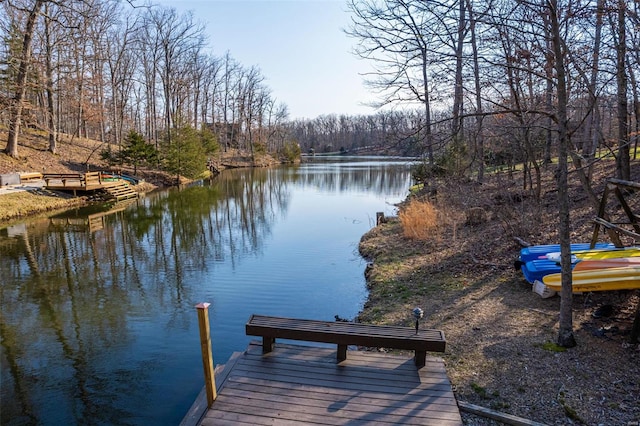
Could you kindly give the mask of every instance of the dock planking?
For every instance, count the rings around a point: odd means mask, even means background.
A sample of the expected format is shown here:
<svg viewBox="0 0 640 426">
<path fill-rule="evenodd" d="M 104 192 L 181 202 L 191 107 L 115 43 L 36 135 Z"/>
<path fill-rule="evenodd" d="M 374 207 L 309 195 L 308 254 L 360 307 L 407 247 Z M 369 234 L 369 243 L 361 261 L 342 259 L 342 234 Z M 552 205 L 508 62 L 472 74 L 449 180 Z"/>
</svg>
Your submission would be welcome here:
<svg viewBox="0 0 640 426">
<path fill-rule="evenodd" d="M 260 342 L 252 342 L 244 353 L 236 353 L 218 376 L 218 397 L 198 423 L 203 426 L 232 424 L 273 425 L 325 424 L 330 425 L 390 424 L 417 425 L 462 425 L 460 413 L 441 358 L 427 357 L 425 366 L 417 370 L 410 355 L 403 356 L 364 351 L 349 351 L 349 359 L 335 364 L 335 348 L 285 344 L 279 343 L 273 352 L 263 355 Z"/>
</svg>

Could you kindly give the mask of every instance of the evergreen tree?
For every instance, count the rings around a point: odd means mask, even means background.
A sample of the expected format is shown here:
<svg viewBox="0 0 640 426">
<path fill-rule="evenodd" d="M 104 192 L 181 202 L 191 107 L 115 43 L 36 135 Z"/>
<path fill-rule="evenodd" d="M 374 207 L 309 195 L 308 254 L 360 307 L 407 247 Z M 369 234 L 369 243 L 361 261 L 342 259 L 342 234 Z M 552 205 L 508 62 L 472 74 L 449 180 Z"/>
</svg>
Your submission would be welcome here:
<svg viewBox="0 0 640 426">
<path fill-rule="evenodd" d="M 164 152 L 164 166 L 166 170 L 179 176 L 182 176 L 193 179 L 201 175 L 206 169 L 207 160 L 206 151 L 201 138 L 197 131 L 190 127 L 184 127 L 172 130 L 169 144 L 167 140 Z"/>
<path fill-rule="evenodd" d="M 125 138 L 123 145 L 124 147 L 119 156 L 122 163 L 134 166 L 134 174 L 137 174 L 137 167 L 152 164 L 154 164 L 157 159 L 157 152 L 154 146 L 146 142 L 143 136 L 132 129 Z"/>
</svg>

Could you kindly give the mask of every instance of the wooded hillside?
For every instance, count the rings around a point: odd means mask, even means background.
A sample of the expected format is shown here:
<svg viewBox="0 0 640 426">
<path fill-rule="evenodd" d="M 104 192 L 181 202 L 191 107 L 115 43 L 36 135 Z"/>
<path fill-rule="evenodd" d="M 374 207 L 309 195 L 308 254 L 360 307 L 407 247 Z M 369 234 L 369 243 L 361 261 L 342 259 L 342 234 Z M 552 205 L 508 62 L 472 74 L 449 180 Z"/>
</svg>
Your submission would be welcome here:
<svg viewBox="0 0 640 426">
<path fill-rule="evenodd" d="M 379 92 L 379 106 L 387 106 L 370 116 L 349 116 L 336 111 L 316 118 L 288 121 L 287 108 L 269 88 L 258 66 L 241 65 L 229 52 L 223 53 L 224 39 L 216 42 L 222 51 L 215 52 L 206 38 L 206 25 L 215 25 L 168 7 L 147 5 L 141 1 L 96 1 L 10 0 L 0 3 L 0 30 L 5 41 L 0 52 L 0 122 L 10 130 L 5 150 L 9 155 L 18 156 L 20 125 L 49 131 L 49 150 L 57 151 L 59 133 L 98 140 L 119 149 L 126 135 L 133 129 L 157 149 L 172 144 L 172 131 L 184 127 L 211 132 L 222 149 L 230 148 L 277 153 L 298 142 L 304 152 L 312 148 L 317 152 L 362 149 L 372 152 L 420 155 L 456 173 L 473 174 L 481 182 L 486 166 L 525 164 L 532 183 L 539 182 L 539 165 L 557 154 L 561 141 L 566 141 L 570 156 L 583 167 L 604 151 L 617 156 L 620 178 L 628 178 L 629 152 L 638 142 L 640 127 L 640 98 L 637 73 L 640 68 L 639 3 L 631 0 L 573 2 L 552 0 L 534 4 L 509 0 L 489 1 L 407 2 L 403 0 L 348 0 L 347 5 L 353 24 L 344 31 L 353 38 L 356 54 L 372 62 L 379 73 L 366 77 L 372 90 Z"/>
</svg>

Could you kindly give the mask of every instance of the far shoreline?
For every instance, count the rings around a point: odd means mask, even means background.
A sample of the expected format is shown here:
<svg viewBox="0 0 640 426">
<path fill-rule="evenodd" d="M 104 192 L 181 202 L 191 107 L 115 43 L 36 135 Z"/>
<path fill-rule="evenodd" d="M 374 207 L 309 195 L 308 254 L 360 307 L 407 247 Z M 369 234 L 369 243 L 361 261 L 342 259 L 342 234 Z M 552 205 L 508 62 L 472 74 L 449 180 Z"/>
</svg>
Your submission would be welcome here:
<svg viewBox="0 0 640 426">
<path fill-rule="evenodd" d="M 3 229 L 17 222 L 41 216 L 46 216 L 70 209 L 86 206 L 102 202 L 90 199 L 88 195 L 73 196 L 62 192 L 54 191 L 44 191 L 24 183 L 13 186 L 19 191 L 6 191 L 0 186 L 0 198 L 2 205 L 0 212 L 0 229 Z M 148 193 L 160 189 L 183 185 L 200 180 L 212 177 L 208 170 L 200 179 L 187 179 L 181 176 L 177 184 L 175 176 L 170 176 L 165 172 L 154 170 L 139 170 L 137 174 L 145 179 L 132 189 L 141 194 Z M 266 155 L 259 159 L 252 160 L 251 155 L 233 150 L 221 154 L 212 161 L 215 170 L 221 173 L 228 169 L 259 167 L 270 167 L 281 163 L 272 157 Z M 53 170 L 65 169 L 64 173 L 76 173 L 61 165 L 64 159 L 51 155 L 58 164 Z M 20 173 L 16 170 L 0 170 L 1 174 L 12 173 Z M 93 165 L 92 168 L 101 168 L 107 170 L 111 168 Z M 133 174 L 133 170 L 126 169 L 126 173 Z"/>
</svg>

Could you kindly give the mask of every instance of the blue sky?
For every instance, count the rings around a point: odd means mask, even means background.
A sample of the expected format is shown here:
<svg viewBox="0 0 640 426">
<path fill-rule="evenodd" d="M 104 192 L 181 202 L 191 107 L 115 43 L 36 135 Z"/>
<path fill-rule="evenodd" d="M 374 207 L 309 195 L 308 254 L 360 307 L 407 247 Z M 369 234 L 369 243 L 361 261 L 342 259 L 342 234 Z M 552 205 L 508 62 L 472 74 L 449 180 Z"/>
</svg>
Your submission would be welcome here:
<svg viewBox="0 0 640 426">
<path fill-rule="evenodd" d="M 259 66 L 274 97 L 288 106 L 291 119 L 302 118 L 312 118 L 324 114 L 373 114 L 376 110 L 363 104 L 371 101 L 375 98 L 364 85 L 362 74 L 372 70 L 372 64 L 353 55 L 351 49 L 357 41 L 341 31 L 349 25 L 350 19 L 345 0 L 202 0 L 196 1 L 156 0 L 156 4 L 175 8 L 179 12 L 192 10 L 196 19 L 206 25 L 209 42 L 214 54 L 222 55 L 227 51 L 245 67 Z"/>
</svg>

